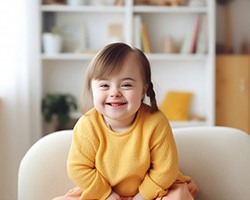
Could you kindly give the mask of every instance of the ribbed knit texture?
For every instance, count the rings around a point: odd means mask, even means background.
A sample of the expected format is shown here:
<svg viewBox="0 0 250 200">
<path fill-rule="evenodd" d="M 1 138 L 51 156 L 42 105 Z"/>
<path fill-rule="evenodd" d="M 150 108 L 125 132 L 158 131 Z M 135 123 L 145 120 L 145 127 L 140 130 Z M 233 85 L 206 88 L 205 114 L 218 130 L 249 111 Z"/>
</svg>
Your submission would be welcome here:
<svg viewBox="0 0 250 200">
<path fill-rule="evenodd" d="M 68 160 L 68 172 L 69 176 L 83 191 L 81 199 L 106 199 L 113 190 L 121 196 L 134 196 L 139 191 L 145 198 L 149 200 L 166 194 L 165 190 L 177 179 L 187 179 L 179 174 L 178 161 L 176 147 L 172 132 L 167 119 L 162 112 L 151 113 L 149 107 L 143 104 L 138 112 L 137 116 L 132 126 L 126 131 L 122 133 L 118 133 L 114 132 L 107 127 L 103 119 L 102 115 L 98 113 L 95 109 L 90 110 L 87 114 L 80 118 L 74 129 L 73 138 Z"/>
</svg>

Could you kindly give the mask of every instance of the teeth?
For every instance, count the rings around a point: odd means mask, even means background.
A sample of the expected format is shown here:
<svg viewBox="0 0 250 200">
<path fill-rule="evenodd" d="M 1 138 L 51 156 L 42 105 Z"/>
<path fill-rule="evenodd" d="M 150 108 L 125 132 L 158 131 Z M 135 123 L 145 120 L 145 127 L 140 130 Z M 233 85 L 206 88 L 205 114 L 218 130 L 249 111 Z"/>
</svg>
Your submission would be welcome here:
<svg viewBox="0 0 250 200">
<path fill-rule="evenodd" d="M 113 103 L 110 105 L 114 106 L 118 106 L 122 104 L 114 103 Z"/>
<path fill-rule="evenodd" d="M 111 103 L 111 106 L 118 106 L 123 105 L 123 103 Z"/>
</svg>

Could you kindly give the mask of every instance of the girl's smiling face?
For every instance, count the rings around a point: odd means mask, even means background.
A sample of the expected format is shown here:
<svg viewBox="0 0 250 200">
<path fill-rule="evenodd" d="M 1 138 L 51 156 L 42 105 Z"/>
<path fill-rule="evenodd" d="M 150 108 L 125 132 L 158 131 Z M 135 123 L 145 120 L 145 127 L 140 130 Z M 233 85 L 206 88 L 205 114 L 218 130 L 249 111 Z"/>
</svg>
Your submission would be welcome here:
<svg viewBox="0 0 250 200">
<path fill-rule="evenodd" d="M 91 81 L 91 86 L 93 97 L 93 102 L 95 107 L 103 116 L 105 121 L 114 129 L 120 129 L 129 127 L 132 123 L 144 97 L 147 87 L 143 78 L 142 68 L 138 59 L 134 54 L 129 54 L 125 60 L 123 65 L 121 71 L 99 80 L 95 79 Z"/>
</svg>

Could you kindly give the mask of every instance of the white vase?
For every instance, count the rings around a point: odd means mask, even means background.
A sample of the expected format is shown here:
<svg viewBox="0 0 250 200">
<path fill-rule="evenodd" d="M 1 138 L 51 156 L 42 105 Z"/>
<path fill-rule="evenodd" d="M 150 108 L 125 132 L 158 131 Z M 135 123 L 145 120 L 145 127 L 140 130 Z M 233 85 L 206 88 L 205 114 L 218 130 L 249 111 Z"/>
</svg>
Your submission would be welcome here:
<svg viewBox="0 0 250 200">
<path fill-rule="evenodd" d="M 92 0 L 91 3 L 91 5 L 101 6 L 102 5 L 115 5 L 115 0 Z"/>
<path fill-rule="evenodd" d="M 57 54 L 61 52 L 62 46 L 62 39 L 60 35 L 58 35 L 50 33 L 44 33 L 42 39 L 43 37 L 43 49 L 45 54 L 49 54 L 49 55 L 53 54 Z"/>
<path fill-rule="evenodd" d="M 206 4 L 204 0 L 190 0 L 188 4 L 189 6 L 198 7 L 205 6 Z"/>
<path fill-rule="evenodd" d="M 67 4 L 69 5 L 76 6 L 83 5 L 87 4 L 87 1 L 85 0 L 67 0 Z"/>
</svg>

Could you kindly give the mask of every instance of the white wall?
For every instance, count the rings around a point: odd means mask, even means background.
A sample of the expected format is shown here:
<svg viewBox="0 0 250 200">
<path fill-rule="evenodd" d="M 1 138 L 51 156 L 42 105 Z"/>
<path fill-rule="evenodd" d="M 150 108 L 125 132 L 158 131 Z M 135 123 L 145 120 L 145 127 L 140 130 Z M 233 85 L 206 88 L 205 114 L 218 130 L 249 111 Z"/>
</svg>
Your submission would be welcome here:
<svg viewBox="0 0 250 200">
<path fill-rule="evenodd" d="M 2 1 L 0 8 L 0 25 L 1 29 L 0 34 L 0 111 L 0 175 L 0 200 L 13 200 L 17 199 L 17 177 L 20 160 L 31 145 L 32 141 L 31 140 L 32 136 L 30 97 L 31 93 L 30 80 L 30 57 L 28 48 L 30 39 L 29 36 L 28 28 L 31 24 L 25 23 L 27 19 L 31 17 L 28 11 L 29 5 L 32 0 L 28 1 L 13 0 L 11 1 Z"/>
</svg>

